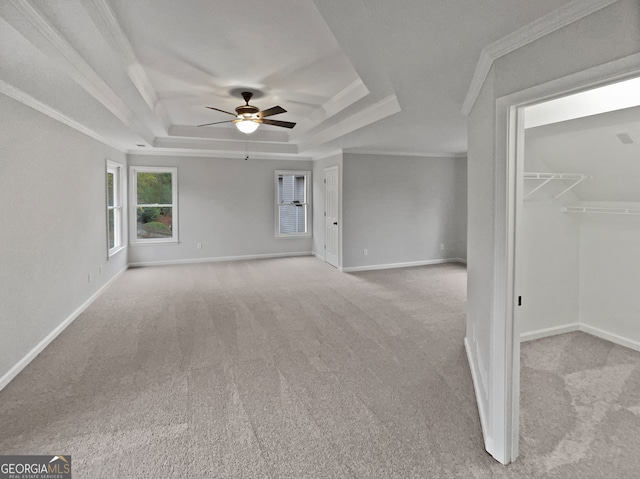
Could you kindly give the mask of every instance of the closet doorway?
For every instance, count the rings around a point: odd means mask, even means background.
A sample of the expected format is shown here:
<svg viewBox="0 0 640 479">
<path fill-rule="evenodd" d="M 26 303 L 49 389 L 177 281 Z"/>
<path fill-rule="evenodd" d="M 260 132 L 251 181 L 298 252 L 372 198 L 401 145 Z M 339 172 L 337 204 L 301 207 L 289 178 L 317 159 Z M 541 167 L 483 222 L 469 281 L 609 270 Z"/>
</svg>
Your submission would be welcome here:
<svg viewBox="0 0 640 479">
<path fill-rule="evenodd" d="M 640 352 L 640 186 L 640 78 L 635 78 L 519 108 L 516 157 L 514 247 L 514 359 L 514 422 L 521 427 L 520 448 L 539 458 L 550 470 L 586 458 L 601 427 L 606 427 L 608 409 L 629 407 L 629 414 L 640 414 L 640 407 L 618 403 L 629 377 L 637 372 L 632 362 L 640 359 L 639 353 L 626 354 L 621 346 Z"/>
</svg>

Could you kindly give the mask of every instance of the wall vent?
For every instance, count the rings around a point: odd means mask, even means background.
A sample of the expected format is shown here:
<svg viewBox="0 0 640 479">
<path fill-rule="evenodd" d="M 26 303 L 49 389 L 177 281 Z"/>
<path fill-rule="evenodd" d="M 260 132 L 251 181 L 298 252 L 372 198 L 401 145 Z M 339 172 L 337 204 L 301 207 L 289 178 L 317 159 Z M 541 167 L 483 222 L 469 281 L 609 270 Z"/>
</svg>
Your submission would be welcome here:
<svg viewBox="0 0 640 479">
<path fill-rule="evenodd" d="M 626 133 L 620 133 L 616 135 L 620 141 L 622 143 L 626 145 L 627 144 L 633 144 L 634 142 L 634 140 Z"/>
</svg>

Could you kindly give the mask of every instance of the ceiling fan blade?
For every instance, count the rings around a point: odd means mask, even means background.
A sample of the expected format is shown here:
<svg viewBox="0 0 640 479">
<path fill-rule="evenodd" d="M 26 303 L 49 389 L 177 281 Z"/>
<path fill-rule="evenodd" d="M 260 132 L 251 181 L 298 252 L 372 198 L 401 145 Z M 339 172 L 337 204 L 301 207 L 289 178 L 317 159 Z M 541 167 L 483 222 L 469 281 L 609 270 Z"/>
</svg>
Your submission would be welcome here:
<svg viewBox="0 0 640 479">
<path fill-rule="evenodd" d="M 237 116 L 236 113 L 232 113 L 227 111 L 212 107 L 206 106 L 204 107 L 210 109 L 214 110 L 228 114 L 233 116 Z"/>
<path fill-rule="evenodd" d="M 274 107 L 264 110 L 259 113 L 260 117 L 264 118 L 270 116 L 276 115 L 279 114 L 284 113 L 287 111 L 285 109 L 279 106 L 274 106 Z"/>
<path fill-rule="evenodd" d="M 276 120 L 264 119 L 263 118 L 262 123 L 270 125 L 282 127 L 291 129 L 297 124 L 293 122 L 282 121 Z"/>
<path fill-rule="evenodd" d="M 222 121 L 210 123 L 205 124 L 197 125 L 199 127 L 208 126 L 217 124 L 233 122 L 233 120 L 225 120 L 227 121 Z"/>
</svg>

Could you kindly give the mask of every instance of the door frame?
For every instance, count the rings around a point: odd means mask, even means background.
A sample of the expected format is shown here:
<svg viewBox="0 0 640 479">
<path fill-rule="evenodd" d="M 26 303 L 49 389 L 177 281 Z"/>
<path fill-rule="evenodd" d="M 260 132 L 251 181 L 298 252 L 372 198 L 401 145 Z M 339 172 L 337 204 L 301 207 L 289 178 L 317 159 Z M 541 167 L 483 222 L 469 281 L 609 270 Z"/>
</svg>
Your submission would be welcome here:
<svg viewBox="0 0 640 479">
<path fill-rule="evenodd" d="M 504 346 L 495 348 L 491 373 L 494 378 L 493 397 L 498 403 L 491 406 L 504 426 L 502 432 L 504 465 L 512 462 L 518 457 L 519 443 L 520 357 L 520 332 L 517 320 L 518 274 L 518 235 L 521 229 L 517 219 L 522 209 L 522 177 L 524 162 L 524 107 L 624 80 L 640 76 L 640 53 L 638 53 L 496 99 L 496 164 L 495 241 L 496 265 L 494 277 L 494 338 L 499 339 L 495 344 Z"/>
<path fill-rule="evenodd" d="M 324 255 L 324 261 L 342 271 L 342 264 L 341 260 L 342 256 L 342 220 L 341 197 L 341 182 L 340 165 L 334 165 L 324 168 L 324 213 L 323 218 L 324 222 L 323 226 L 324 232 L 324 242 L 325 246 Z M 326 214 L 327 208 L 326 209 L 328 195 L 327 194 L 327 173 L 331 170 L 336 170 L 337 176 L 336 194 L 337 198 L 336 209 L 337 207 L 338 236 L 337 240 L 336 265 L 333 265 L 327 261 L 327 253 L 326 249 L 327 239 L 327 228 L 326 224 L 327 220 Z"/>
</svg>

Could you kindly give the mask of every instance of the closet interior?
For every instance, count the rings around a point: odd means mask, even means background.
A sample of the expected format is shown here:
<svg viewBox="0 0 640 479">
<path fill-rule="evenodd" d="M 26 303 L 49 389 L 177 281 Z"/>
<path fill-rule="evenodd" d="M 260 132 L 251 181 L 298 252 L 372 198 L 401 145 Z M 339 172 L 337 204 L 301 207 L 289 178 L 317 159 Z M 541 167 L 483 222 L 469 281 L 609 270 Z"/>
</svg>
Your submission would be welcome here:
<svg viewBox="0 0 640 479">
<path fill-rule="evenodd" d="M 519 226 L 517 242 L 517 292 L 522 295 L 523 306 L 517 310 L 517 324 L 523 341 L 579 330 L 640 351 L 640 105 L 602 113 L 526 128 L 522 201 L 518 216 Z"/>
</svg>

